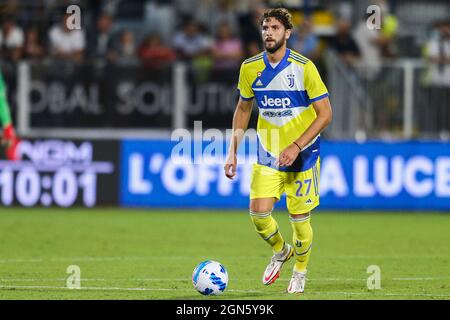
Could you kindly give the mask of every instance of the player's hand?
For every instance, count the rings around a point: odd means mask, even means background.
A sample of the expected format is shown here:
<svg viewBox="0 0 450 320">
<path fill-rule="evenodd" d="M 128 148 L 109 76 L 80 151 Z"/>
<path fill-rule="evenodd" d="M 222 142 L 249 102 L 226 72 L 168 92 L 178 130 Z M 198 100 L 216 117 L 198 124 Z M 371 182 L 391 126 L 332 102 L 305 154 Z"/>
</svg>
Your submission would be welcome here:
<svg viewBox="0 0 450 320">
<path fill-rule="evenodd" d="M 275 164 L 276 166 L 283 167 L 291 166 L 298 156 L 300 152 L 300 151 L 299 147 L 294 144 L 291 144 L 280 153 L 280 155 Z"/>
<path fill-rule="evenodd" d="M 6 149 L 6 156 L 8 160 L 12 160 L 13 161 L 18 160 L 17 147 L 20 141 L 20 139 L 16 136 L 15 131 L 12 125 L 10 124 L 3 129 L 3 134 L 1 138 L 1 145 L 5 147 Z"/>
<path fill-rule="evenodd" d="M 231 154 L 227 156 L 226 163 L 224 167 L 225 174 L 227 178 L 232 179 L 233 179 L 236 174 L 237 161 L 237 157 L 236 154 Z"/>
</svg>

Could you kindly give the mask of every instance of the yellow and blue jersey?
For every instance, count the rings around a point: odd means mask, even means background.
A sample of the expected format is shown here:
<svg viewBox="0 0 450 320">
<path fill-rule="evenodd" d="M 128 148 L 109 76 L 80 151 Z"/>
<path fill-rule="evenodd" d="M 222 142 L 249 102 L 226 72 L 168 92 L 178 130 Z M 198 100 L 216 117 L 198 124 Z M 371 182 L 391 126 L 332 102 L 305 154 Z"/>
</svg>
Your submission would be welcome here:
<svg viewBox="0 0 450 320">
<path fill-rule="evenodd" d="M 287 49 L 285 55 L 275 68 L 269 63 L 266 52 L 261 53 L 244 61 L 241 66 L 238 87 L 241 99 L 248 100 L 255 99 L 259 110 L 257 130 L 258 150 L 258 164 L 268 166 L 280 171 L 293 172 L 299 172 L 307 170 L 314 166 L 319 156 L 320 150 L 320 135 L 314 138 L 309 145 L 305 147 L 291 167 L 275 167 L 275 162 L 282 150 L 284 149 L 305 132 L 317 116 L 313 107 L 312 103 L 328 96 L 328 92 L 313 62 L 293 50 Z"/>
</svg>

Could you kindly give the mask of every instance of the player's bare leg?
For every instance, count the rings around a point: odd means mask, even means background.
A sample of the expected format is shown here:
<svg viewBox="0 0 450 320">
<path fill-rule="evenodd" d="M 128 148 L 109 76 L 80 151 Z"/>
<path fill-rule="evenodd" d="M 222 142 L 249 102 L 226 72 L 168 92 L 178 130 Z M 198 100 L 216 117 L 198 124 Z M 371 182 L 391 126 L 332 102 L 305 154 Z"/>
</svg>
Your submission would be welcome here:
<svg viewBox="0 0 450 320">
<path fill-rule="evenodd" d="M 285 243 L 279 231 L 277 222 L 275 220 L 271 215 L 276 198 L 262 198 L 260 199 L 252 199 L 250 203 L 250 215 L 258 234 L 272 247 L 273 255 L 263 275 L 262 282 L 266 285 L 270 285 L 279 277 L 282 265 L 293 255 L 293 247 Z"/>
<path fill-rule="evenodd" d="M 296 260 L 291 280 L 287 290 L 288 293 L 300 293 L 304 292 L 306 280 L 307 266 L 310 254 L 313 234 L 310 222 L 310 214 L 309 212 L 305 214 L 291 214 L 290 218 L 293 231 L 293 241 Z"/>
</svg>

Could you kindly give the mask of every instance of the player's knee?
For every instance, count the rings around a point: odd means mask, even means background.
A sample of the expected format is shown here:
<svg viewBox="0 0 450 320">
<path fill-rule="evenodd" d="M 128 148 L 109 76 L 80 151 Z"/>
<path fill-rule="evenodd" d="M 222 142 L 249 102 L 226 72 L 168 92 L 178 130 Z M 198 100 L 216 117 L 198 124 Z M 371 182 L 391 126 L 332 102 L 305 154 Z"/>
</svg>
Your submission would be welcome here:
<svg viewBox="0 0 450 320">
<path fill-rule="evenodd" d="M 290 220 L 293 222 L 298 222 L 296 221 L 302 222 L 300 221 L 305 221 L 310 218 L 310 212 L 306 212 L 308 213 L 300 214 L 290 214 Z"/>
<path fill-rule="evenodd" d="M 256 231 L 259 232 L 265 231 L 272 223 L 272 216 L 271 218 L 272 211 L 262 212 L 257 212 L 250 210 L 249 214 L 252 221 L 255 226 Z"/>
<path fill-rule="evenodd" d="M 273 210 L 274 200 L 272 199 L 254 199 L 250 201 L 250 211 L 256 213 L 265 213 Z"/>
<path fill-rule="evenodd" d="M 264 240 L 268 240 L 274 236 L 278 233 L 278 226 L 276 222 L 271 215 L 272 211 L 264 212 L 256 212 L 250 211 L 250 216 L 256 231 Z"/>
</svg>

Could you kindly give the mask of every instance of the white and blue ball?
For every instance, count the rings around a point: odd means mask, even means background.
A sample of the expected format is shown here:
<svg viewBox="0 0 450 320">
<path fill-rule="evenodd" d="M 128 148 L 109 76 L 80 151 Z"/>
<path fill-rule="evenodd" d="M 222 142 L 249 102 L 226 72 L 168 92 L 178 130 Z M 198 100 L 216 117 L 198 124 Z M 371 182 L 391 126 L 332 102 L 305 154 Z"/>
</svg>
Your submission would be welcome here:
<svg viewBox="0 0 450 320">
<path fill-rule="evenodd" d="M 223 293 L 226 288 L 228 284 L 228 274 L 224 266 L 218 262 L 210 260 L 205 261 L 197 265 L 193 272 L 192 279 L 193 284 L 195 289 L 200 293 L 204 295 L 219 295 Z"/>
</svg>

